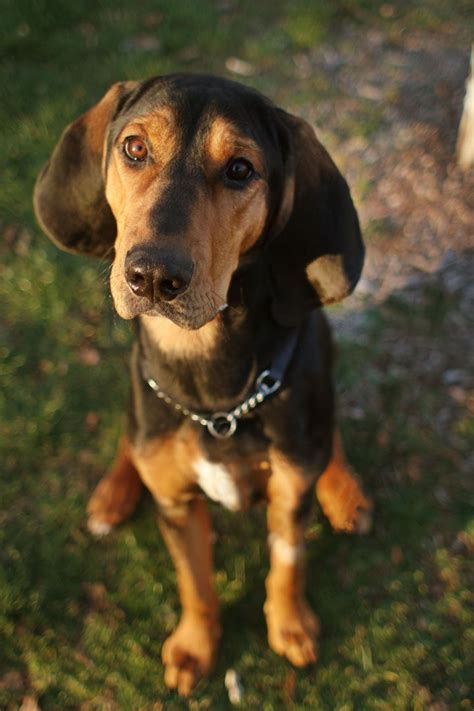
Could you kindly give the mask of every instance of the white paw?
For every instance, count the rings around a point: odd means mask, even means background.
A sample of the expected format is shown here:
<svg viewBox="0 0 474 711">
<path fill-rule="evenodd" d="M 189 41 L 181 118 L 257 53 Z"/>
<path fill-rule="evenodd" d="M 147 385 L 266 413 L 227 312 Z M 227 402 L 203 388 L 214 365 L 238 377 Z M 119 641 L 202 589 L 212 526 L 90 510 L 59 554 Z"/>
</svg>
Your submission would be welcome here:
<svg viewBox="0 0 474 711">
<path fill-rule="evenodd" d="M 87 522 L 87 526 L 89 530 L 95 537 L 99 538 L 107 536 L 111 531 L 113 527 L 112 525 L 103 521 L 90 517 Z"/>
</svg>

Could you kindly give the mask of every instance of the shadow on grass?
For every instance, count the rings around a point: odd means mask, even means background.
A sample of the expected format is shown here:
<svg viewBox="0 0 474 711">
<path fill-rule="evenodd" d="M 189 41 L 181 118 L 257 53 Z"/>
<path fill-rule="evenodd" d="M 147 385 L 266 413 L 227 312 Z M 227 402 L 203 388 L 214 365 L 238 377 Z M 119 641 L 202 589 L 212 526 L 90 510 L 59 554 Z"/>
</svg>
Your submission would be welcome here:
<svg viewBox="0 0 474 711">
<path fill-rule="evenodd" d="M 265 700 L 269 709 L 286 702 L 296 709 L 373 708 L 398 709 L 434 698 L 453 705 L 464 701 L 470 673 L 465 659 L 467 612 L 467 550 L 462 541 L 472 513 L 467 501 L 469 486 L 463 463 L 463 412 L 454 406 L 447 424 L 434 427 L 447 395 L 438 386 L 444 368 L 462 368 L 462 348 L 446 339 L 461 311 L 458 295 L 440 299 L 444 286 L 433 277 L 407 292 L 394 295 L 384 304 L 370 308 L 357 345 L 342 339 L 339 369 L 343 412 L 356 402 L 363 413 L 343 423 L 348 452 L 376 502 L 374 532 L 364 539 L 332 534 L 326 521 L 311 524 L 307 558 L 307 587 L 310 601 L 322 620 L 321 656 L 317 668 L 294 673 L 289 665 L 268 650 L 262 610 L 267 563 L 264 509 L 236 517 L 213 506 L 213 517 L 218 538 L 215 550 L 217 585 L 223 601 L 223 639 L 214 676 L 196 690 L 196 708 L 228 708 L 222 676 L 232 666 L 241 674 L 249 708 Z M 133 519 L 105 541 L 92 541 L 84 527 L 86 500 L 108 457 L 121 425 L 116 400 L 126 398 L 124 385 L 114 394 L 117 372 L 123 372 L 122 352 L 111 347 L 110 356 L 99 368 L 73 367 L 58 383 L 68 408 L 65 417 L 43 433 L 50 442 L 37 447 L 42 456 L 22 460 L 25 468 L 13 475 L 18 463 L 11 458 L 12 481 L 6 481 L 2 534 L 2 631 L 6 640 L 0 659 L 5 670 L 19 672 L 21 693 L 32 688 L 46 708 L 74 708 L 93 699 L 91 709 L 108 703 L 123 708 L 150 708 L 161 700 L 175 710 L 188 706 L 164 689 L 160 657 L 161 644 L 179 619 L 174 571 L 157 529 L 153 504 L 148 496 Z M 92 433 L 80 425 L 91 408 L 98 412 L 100 426 Z M 433 369 L 419 368 L 429 349 L 445 354 Z M 18 697 L 19 691 L 0 689 L 5 705 Z M 39 398 L 47 404 L 52 390 L 39 390 Z M 33 432 L 26 441 L 36 446 Z M 106 439 L 106 453 L 99 451 Z"/>
</svg>

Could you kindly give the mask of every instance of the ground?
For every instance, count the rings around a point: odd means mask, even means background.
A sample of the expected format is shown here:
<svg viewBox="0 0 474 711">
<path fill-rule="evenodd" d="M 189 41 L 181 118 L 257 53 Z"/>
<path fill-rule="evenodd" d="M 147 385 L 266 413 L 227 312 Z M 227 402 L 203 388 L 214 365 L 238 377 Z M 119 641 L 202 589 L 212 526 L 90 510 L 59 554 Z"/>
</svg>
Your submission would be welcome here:
<svg viewBox="0 0 474 711">
<path fill-rule="evenodd" d="M 331 3 L 276 0 L 271 3 L 225 0 L 192 3 L 140 2 L 69 3 L 58 0 L 18 0 L 2 10 L 1 51 L 3 151 L 0 198 L 0 348 L 1 360 L 0 599 L 0 708 L 29 709 L 228 709 L 225 670 L 236 669 L 243 687 L 243 708 L 352 711 L 472 709 L 473 622 L 473 382 L 469 359 L 473 344 L 473 172 L 461 174 L 455 163 L 454 148 L 474 27 L 472 4 L 427 0 L 422 4 L 347 0 Z M 255 85 L 284 107 L 309 119 L 349 179 L 361 217 L 368 250 L 366 270 L 356 295 L 330 312 L 339 346 L 338 383 L 343 431 L 350 457 L 376 501 L 375 531 L 365 539 L 333 534 L 316 507 L 308 537 L 308 594 L 323 623 L 321 654 L 317 667 L 297 672 L 267 649 L 262 609 L 267 558 L 262 510 L 238 517 L 213 507 L 216 535 L 216 578 L 223 606 L 224 638 L 214 676 L 200 684 L 192 701 L 183 701 L 164 689 L 160 647 L 177 620 L 178 605 L 171 565 L 157 528 L 153 504 L 147 498 L 131 521 L 104 541 L 92 540 L 85 527 L 85 507 L 91 489 L 111 460 L 123 422 L 130 329 L 113 314 L 102 264 L 60 253 L 36 228 L 30 204 L 33 180 L 65 124 L 97 99 L 111 82 L 177 70 L 212 71 Z"/>
</svg>

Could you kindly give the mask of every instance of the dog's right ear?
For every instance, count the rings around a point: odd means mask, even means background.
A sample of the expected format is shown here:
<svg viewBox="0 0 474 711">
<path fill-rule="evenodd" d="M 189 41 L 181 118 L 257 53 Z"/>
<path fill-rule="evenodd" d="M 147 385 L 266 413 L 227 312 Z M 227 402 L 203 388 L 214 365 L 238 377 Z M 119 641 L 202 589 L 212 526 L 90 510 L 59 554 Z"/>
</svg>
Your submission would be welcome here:
<svg viewBox="0 0 474 711">
<path fill-rule="evenodd" d="M 99 102 L 65 129 L 50 159 L 37 178 L 34 193 L 34 208 L 39 223 L 46 234 L 62 249 L 76 253 L 93 255 L 100 257 L 113 256 L 113 247 L 116 235 L 116 223 L 105 197 L 103 173 L 103 154 L 109 123 L 132 91 L 136 88 L 138 82 L 121 82 L 113 85 Z"/>
</svg>

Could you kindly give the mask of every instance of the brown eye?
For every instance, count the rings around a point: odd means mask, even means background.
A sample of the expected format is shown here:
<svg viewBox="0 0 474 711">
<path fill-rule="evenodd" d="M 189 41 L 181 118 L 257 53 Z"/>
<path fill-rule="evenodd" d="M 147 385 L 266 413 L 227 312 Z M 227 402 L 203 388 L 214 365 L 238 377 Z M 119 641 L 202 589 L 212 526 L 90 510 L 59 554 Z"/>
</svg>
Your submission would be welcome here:
<svg viewBox="0 0 474 711">
<path fill-rule="evenodd" d="M 125 140 L 124 145 L 124 151 L 126 156 L 131 160 L 136 162 L 140 161 L 144 161 L 148 154 L 148 150 L 146 145 L 144 141 L 138 137 L 130 137 Z"/>
<path fill-rule="evenodd" d="M 243 158 L 234 158 L 228 165 L 225 172 L 227 179 L 236 183 L 242 183 L 248 180 L 254 174 L 254 169 L 251 163 L 247 160 Z"/>
</svg>

